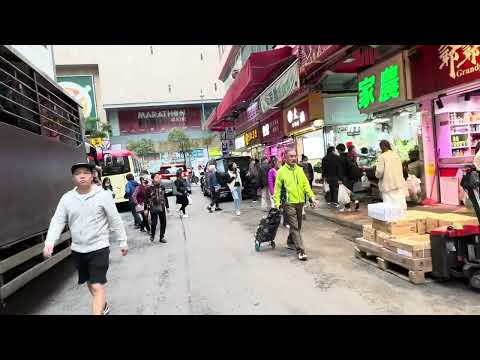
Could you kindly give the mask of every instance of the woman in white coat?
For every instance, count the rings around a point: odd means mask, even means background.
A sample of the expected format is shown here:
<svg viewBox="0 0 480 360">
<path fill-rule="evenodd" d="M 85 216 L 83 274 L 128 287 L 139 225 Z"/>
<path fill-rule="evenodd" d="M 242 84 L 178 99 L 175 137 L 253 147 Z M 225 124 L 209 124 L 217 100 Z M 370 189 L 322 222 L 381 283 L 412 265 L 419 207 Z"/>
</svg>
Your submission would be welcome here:
<svg viewBox="0 0 480 360">
<path fill-rule="evenodd" d="M 406 199 L 406 191 L 407 185 L 403 175 L 402 163 L 399 155 L 392 151 L 390 143 L 386 140 L 382 140 L 380 143 L 381 154 L 378 159 L 375 176 L 379 179 L 379 188 L 382 194 L 383 202 L 391 204 L 400 207 L 407 208 Z"/>
<path fill-rule="evenodd" d="M 241 213 L 240 210 L 242 198 L 242 189 L 243 187 L 239 169 L 236 163 L 231 163 L 228 167 L 228 174 L 231 180 L 227 184 L 231 192 L 232 196 L 234 200 L 235 211 L 237 216 L 240 216 Z"/>
</svg>

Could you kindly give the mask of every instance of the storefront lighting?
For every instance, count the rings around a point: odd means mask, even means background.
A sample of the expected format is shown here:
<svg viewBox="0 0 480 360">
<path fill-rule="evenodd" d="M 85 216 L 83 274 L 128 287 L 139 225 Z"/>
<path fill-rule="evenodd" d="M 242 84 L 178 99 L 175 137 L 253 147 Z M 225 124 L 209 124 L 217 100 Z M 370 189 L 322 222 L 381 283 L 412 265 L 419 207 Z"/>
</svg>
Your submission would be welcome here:
<svg viewBox="0 0 480 360">
<path fill-rule="evenodd" d="M 322 119 L 318 119 L 313 121 L 313 127 L 317 129 L 324 127 L 324 120 Z"/>
</svg>

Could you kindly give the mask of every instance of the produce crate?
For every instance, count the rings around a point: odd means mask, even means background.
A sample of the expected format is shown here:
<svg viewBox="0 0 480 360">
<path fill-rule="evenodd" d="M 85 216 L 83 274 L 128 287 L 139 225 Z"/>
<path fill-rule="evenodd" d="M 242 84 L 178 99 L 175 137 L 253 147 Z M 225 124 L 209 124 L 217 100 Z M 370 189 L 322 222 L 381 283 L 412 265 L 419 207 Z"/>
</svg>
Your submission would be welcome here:
<svg viewBox="0 0 480 360">
<path fill-rule="evenodd" d="M 437 218 L 433 218 L 429 217 L 426 222 L 426 232 L 429 233 L 433 230 L 439 227 L 439 221 Z"/>
<path fill-rule="evenodd" d="M 399 255 L 412 258 L 419 259 L 427 258 L 431 257 L 431 248 L 430 239 L 429 235 L 420 235 L 416 235 L 411 237 L 401 238 L 392 238 L 386 239 L 384 247 L 389 250 Z"/>
<path fill-rule="evenodd" d="M 395 235 L 399 235 L 416 233 L 417 229 L 417 224 L 416 220 L 403 220 L 392 222 L 386 222 L 375 219 L 373 219 L 372 224 L 373 228 L 379 231 L 390 234 Z"/>
</svg>

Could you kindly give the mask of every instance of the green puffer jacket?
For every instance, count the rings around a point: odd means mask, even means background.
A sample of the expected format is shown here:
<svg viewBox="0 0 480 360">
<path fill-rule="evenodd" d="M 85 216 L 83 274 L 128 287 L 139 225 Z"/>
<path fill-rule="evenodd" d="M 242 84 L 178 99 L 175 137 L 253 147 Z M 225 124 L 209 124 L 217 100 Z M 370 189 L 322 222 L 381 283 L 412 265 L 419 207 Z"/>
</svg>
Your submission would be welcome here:
<svg viewBox="0 0 480 360">
<path fill-rule="evenodd" d="M 284 186 L 286 190 L 286 202 L 290 204 L 298 204 L 305 203 L 305 194 L 311 199 L 315 199 L 315 195 L 312 190 L 306 177 L 302 167 L 295 165 L 293 168 L 286 164 L 278 170 L 275 183 L 274 200 L 276 206 L 279 207 L 281 199 L 282 186 Z"/>
</svg>

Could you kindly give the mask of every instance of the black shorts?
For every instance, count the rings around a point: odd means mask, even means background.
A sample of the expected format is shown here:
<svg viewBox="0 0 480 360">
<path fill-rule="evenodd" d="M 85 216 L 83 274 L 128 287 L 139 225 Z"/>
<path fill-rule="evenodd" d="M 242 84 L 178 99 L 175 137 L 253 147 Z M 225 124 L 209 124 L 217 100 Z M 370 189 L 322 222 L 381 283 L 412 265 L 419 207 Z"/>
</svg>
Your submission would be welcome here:
<svg viewBox="0 0 480 360">
<path fill-rule="evenodd" d="M 72 251 L 72 257 L 76 268 L 77 268 L 79 277 L 78 284 L 83 284 L 86 282 L 90 284 L 105 284 L 107 281 L 106 275 L 109 267 L 109 255 L 110 251 L 108 247 L 88 253 L 81 253 Z"/>
</svg>

